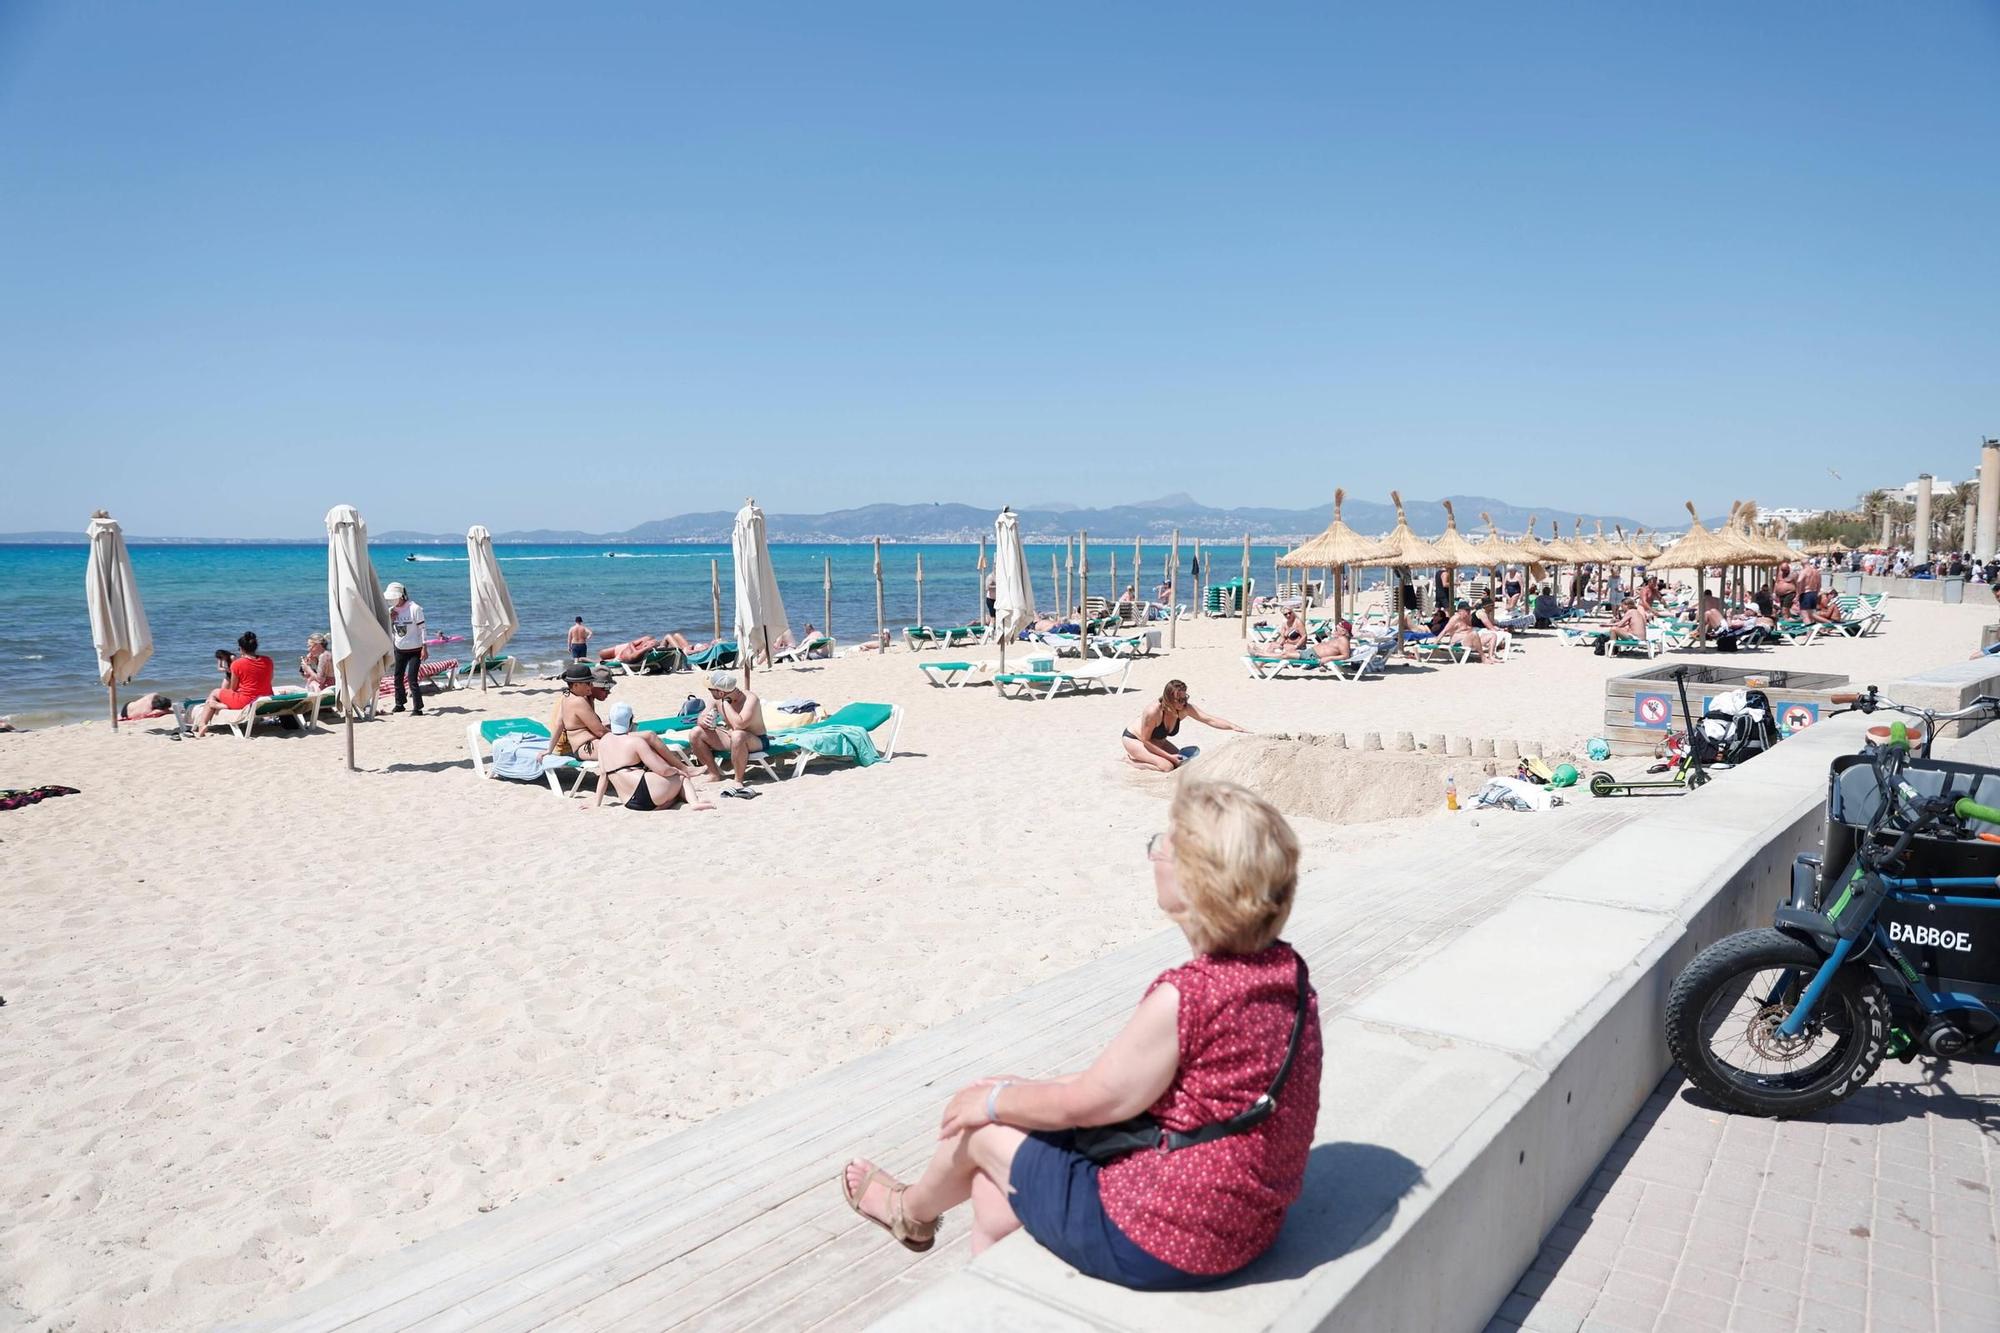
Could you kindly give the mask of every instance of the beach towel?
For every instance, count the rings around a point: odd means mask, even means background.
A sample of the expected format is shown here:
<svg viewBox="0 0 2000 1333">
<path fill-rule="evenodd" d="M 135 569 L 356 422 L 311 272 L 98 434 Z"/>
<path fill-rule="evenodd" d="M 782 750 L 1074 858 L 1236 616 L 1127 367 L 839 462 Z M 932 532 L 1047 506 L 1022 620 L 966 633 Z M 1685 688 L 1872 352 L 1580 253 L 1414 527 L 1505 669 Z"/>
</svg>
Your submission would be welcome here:
<svg viewBox="0 0 2000 1333">
<path fill-rule="evenodd" d="M 1474 797 L 1472 803 L 1475 808 L 1498 808 L 1525 812 L 1545 810 L 1552 805 L 1562 805 L 1562 800 L 1541 786 L 1516 778 L 1496 777 L 1489 780 Z"/>
<path fill-rule="evenodd" d="M 491 759 L 493 770 L 500 777 L 525 781 L 537 781 L 542 777 L 545 759 L 550 758 L 550 737 L 527 734 L 515 734 L 498 737 L 491 744 Z"/>
<path fill-rule="evenodd" d="M 869 732 L 861 727 L 844 724 L 834 724 L 781 733 L 774 736 L 772 740 L 791 744 L 820 756 L 852 758 L 859 766 L 868 766 L 878 761 L 879 754 Z"/>
<path fill-rule="evenodd" d="M 54 797 L 80 793 L 78 789 L 54 785 L 46 785 L 30 789 L 12 789 L 0 790 L 0 810 L 15 810 Z"/>
</svg>

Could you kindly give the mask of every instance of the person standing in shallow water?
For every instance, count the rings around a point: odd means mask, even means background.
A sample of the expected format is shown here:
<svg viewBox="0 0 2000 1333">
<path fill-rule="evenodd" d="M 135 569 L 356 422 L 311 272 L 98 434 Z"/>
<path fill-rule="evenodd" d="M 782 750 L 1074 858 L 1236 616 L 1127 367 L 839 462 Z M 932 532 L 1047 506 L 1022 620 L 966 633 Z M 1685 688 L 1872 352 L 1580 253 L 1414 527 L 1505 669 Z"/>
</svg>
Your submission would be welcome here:
<svg viewBox="0 0 2000 1333">
<path fill-rule="evenodd" d="M 935 1156 L 916 1181 L 901 1184 L 866 1158 L 849 1161 L 836 1180 L 850 1207 L 913 1251 L 931 1249 L 946 1211 L 970 1200 L 974 1256 L 1020 1227 L 1084 1274 L 1145 1291 L 1202 1286 L 1241 1270 L 1269 1248 L 1301 1190 L 1319 1111 L 1322 1046 L 1317 1002 L 1303 960 L 1280 937 L 1296 892 L 1299 844 L 1281 814 L 1254 794 L 1232 784 L 1185 782 L 1170 808 L 1168 828 L 1147 843 L 1157 904 L 1186 936 L 1194 957 L 1156 977 L 1126 1026 L 1084 1072 L 1051 1079 L 985 1077 L 958 1091 L 944 1107 Z M 1086 1152 L 1088 1128 L 1114 1125 L 1147 1111 L 1163 1136 L 1153 1145 L 1107 1161 Z M 1267 1114 L 1245 1116 L 1262 1098 L 1273 1104 Z"/>
<path fill-rule="evenodd" d="M 579 615 L 567 632 L 567 639 L 570 655 L 573 660 L 584 660 L 587 656 L 589 640 L 593 632 L 585 625 L 583 617 Z"/>
</svg>

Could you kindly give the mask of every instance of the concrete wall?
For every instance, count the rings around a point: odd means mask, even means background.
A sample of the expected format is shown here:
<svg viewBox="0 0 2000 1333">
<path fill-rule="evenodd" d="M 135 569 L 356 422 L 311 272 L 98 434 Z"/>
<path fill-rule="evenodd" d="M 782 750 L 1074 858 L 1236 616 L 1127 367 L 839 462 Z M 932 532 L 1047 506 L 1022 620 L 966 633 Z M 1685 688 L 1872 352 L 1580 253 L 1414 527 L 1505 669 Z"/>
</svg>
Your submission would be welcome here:
<svg viewBox="0 0 2000 1333">
<path fill-rule="evenodd" d="M 1064 1330 L 1480 1330 L 1668 1067 L 1662 1017 L 1671 982 L 1694 953 L 1723 934 L 1765 922 L 1788 889 L 1793 855 L 1817 845 L 1829 761 L 1858 747 L 1861 723 L 1853 714 L 1817 726 L 1744 767 L 1601 842 L 1498 913 L 1324 1025 L 1326 1055 L 1319 1134 L 1305 1189 L 1274 1249 L 1224 1288 L 1195 1294 L 1138 1294 L 1081 1277 L 1020 1234 L 881 1321 L 883 1329 Z"/>
<path fill-rule="evenodd" d="M 1992 597 L 1991 585 L 1971 583 L 1961 580 L 1939 578 L 1921 579 L 1860 575 L 1861 592 L 1870 595 L 1886 595 L 1890 598 L 1939 602 Z M 1848 576 L 1843 574 L 1832 577 L 1836 591 L 1846 591 Z M 1956 594 L 1947 593 L 1947 585 L 1956 585 Z"/>
</svg>

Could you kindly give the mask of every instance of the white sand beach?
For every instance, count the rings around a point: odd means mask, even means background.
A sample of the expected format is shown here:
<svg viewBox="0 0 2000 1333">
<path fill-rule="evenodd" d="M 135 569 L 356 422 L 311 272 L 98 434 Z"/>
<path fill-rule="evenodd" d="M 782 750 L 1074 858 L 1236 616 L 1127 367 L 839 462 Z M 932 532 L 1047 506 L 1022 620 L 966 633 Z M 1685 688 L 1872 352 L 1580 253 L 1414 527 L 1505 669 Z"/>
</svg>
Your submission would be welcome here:
<svg viewBox="0 0 2000 1333">
<path fill-rule="evenodd" d="M 1250 680 L 1231 621 L 1183 623 L 1179 650 L 1137 663 L 1124 696 L 1002 701 L 989 686 L 930 688 L 904 649 L 758 673 L 764 697 L 898 702 L 906 712 L 894 762 L 862 771 L 831 763 L 708 813 L 595 811 L 537 785 L 473 781 L 464 752 L 465 725 L 483 716 L 548 716 L 552 685 L 438 694 L 425 717 L 389 716 L 356 729 L 362 773 L 345 772 L 338 731 L 181 741 L 96 723 L 0 737 L 0 787 L 66 783 L 82 793 L 0 816 L 0 997 L 0 1324 L 83 1330 L 198 1328 L 249 1315 L 350 1262 L 435 1233 L 602 1160 L 1071 967 L 1161 927 L 1142 853 L 1172 782 L 1125 766 L 1117 737 L 1169 677 L 1187 680 L 1198 705 L 1264 733 L 1395 732 L 1512 739 L 1547 751 L 1576 745 L 1602 723 L 1604 678 L 1645 664 L 1595 656 L 1537 634 L 1507 663 L 1399 671 L 1369 682 Z M 1897 602 L 1880 637 L 1772 650 L 1741 661 L 1886 681 L 1970 652 L 1994 608 Z M 1324 867 L 1364 840 L 1461 838 L 1471 816 L 1442 813 L 1388 824 L 1302 824 L 1308 866 Z M 642 718 L 672 712 L 697 681 L 686 674 L 621 684 Z M 1179 739 L 1217 751 L 1231 740 L 1190 723 Z"/>
</svg>

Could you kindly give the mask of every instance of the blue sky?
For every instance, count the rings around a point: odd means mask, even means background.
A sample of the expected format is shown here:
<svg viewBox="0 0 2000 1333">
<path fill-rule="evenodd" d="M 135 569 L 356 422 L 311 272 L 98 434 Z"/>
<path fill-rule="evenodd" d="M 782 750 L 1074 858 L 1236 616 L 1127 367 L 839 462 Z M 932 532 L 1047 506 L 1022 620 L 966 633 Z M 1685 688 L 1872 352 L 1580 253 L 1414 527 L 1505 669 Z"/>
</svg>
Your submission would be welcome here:
<svg viewBox="0 0 2000 1333">
<path fill-rule="evenodd" d="M 979 5 L 122 4 L 0 0 L 0 530 L 78 527 L 101 504 L 139 533 L 310 536 L 330 503 L 357 503 L 375 528 L 551 525 L 606 529 L 755 495 L 779 512 L 888 501 L 1116 503 L 1182 489 L 1218 506 L 1460 492 L 1668 519 L 1681 502 L 1833 503 L 1925 468 L 1959 480 L 2000 419 L 2000 4 Z"/>
</svg>

